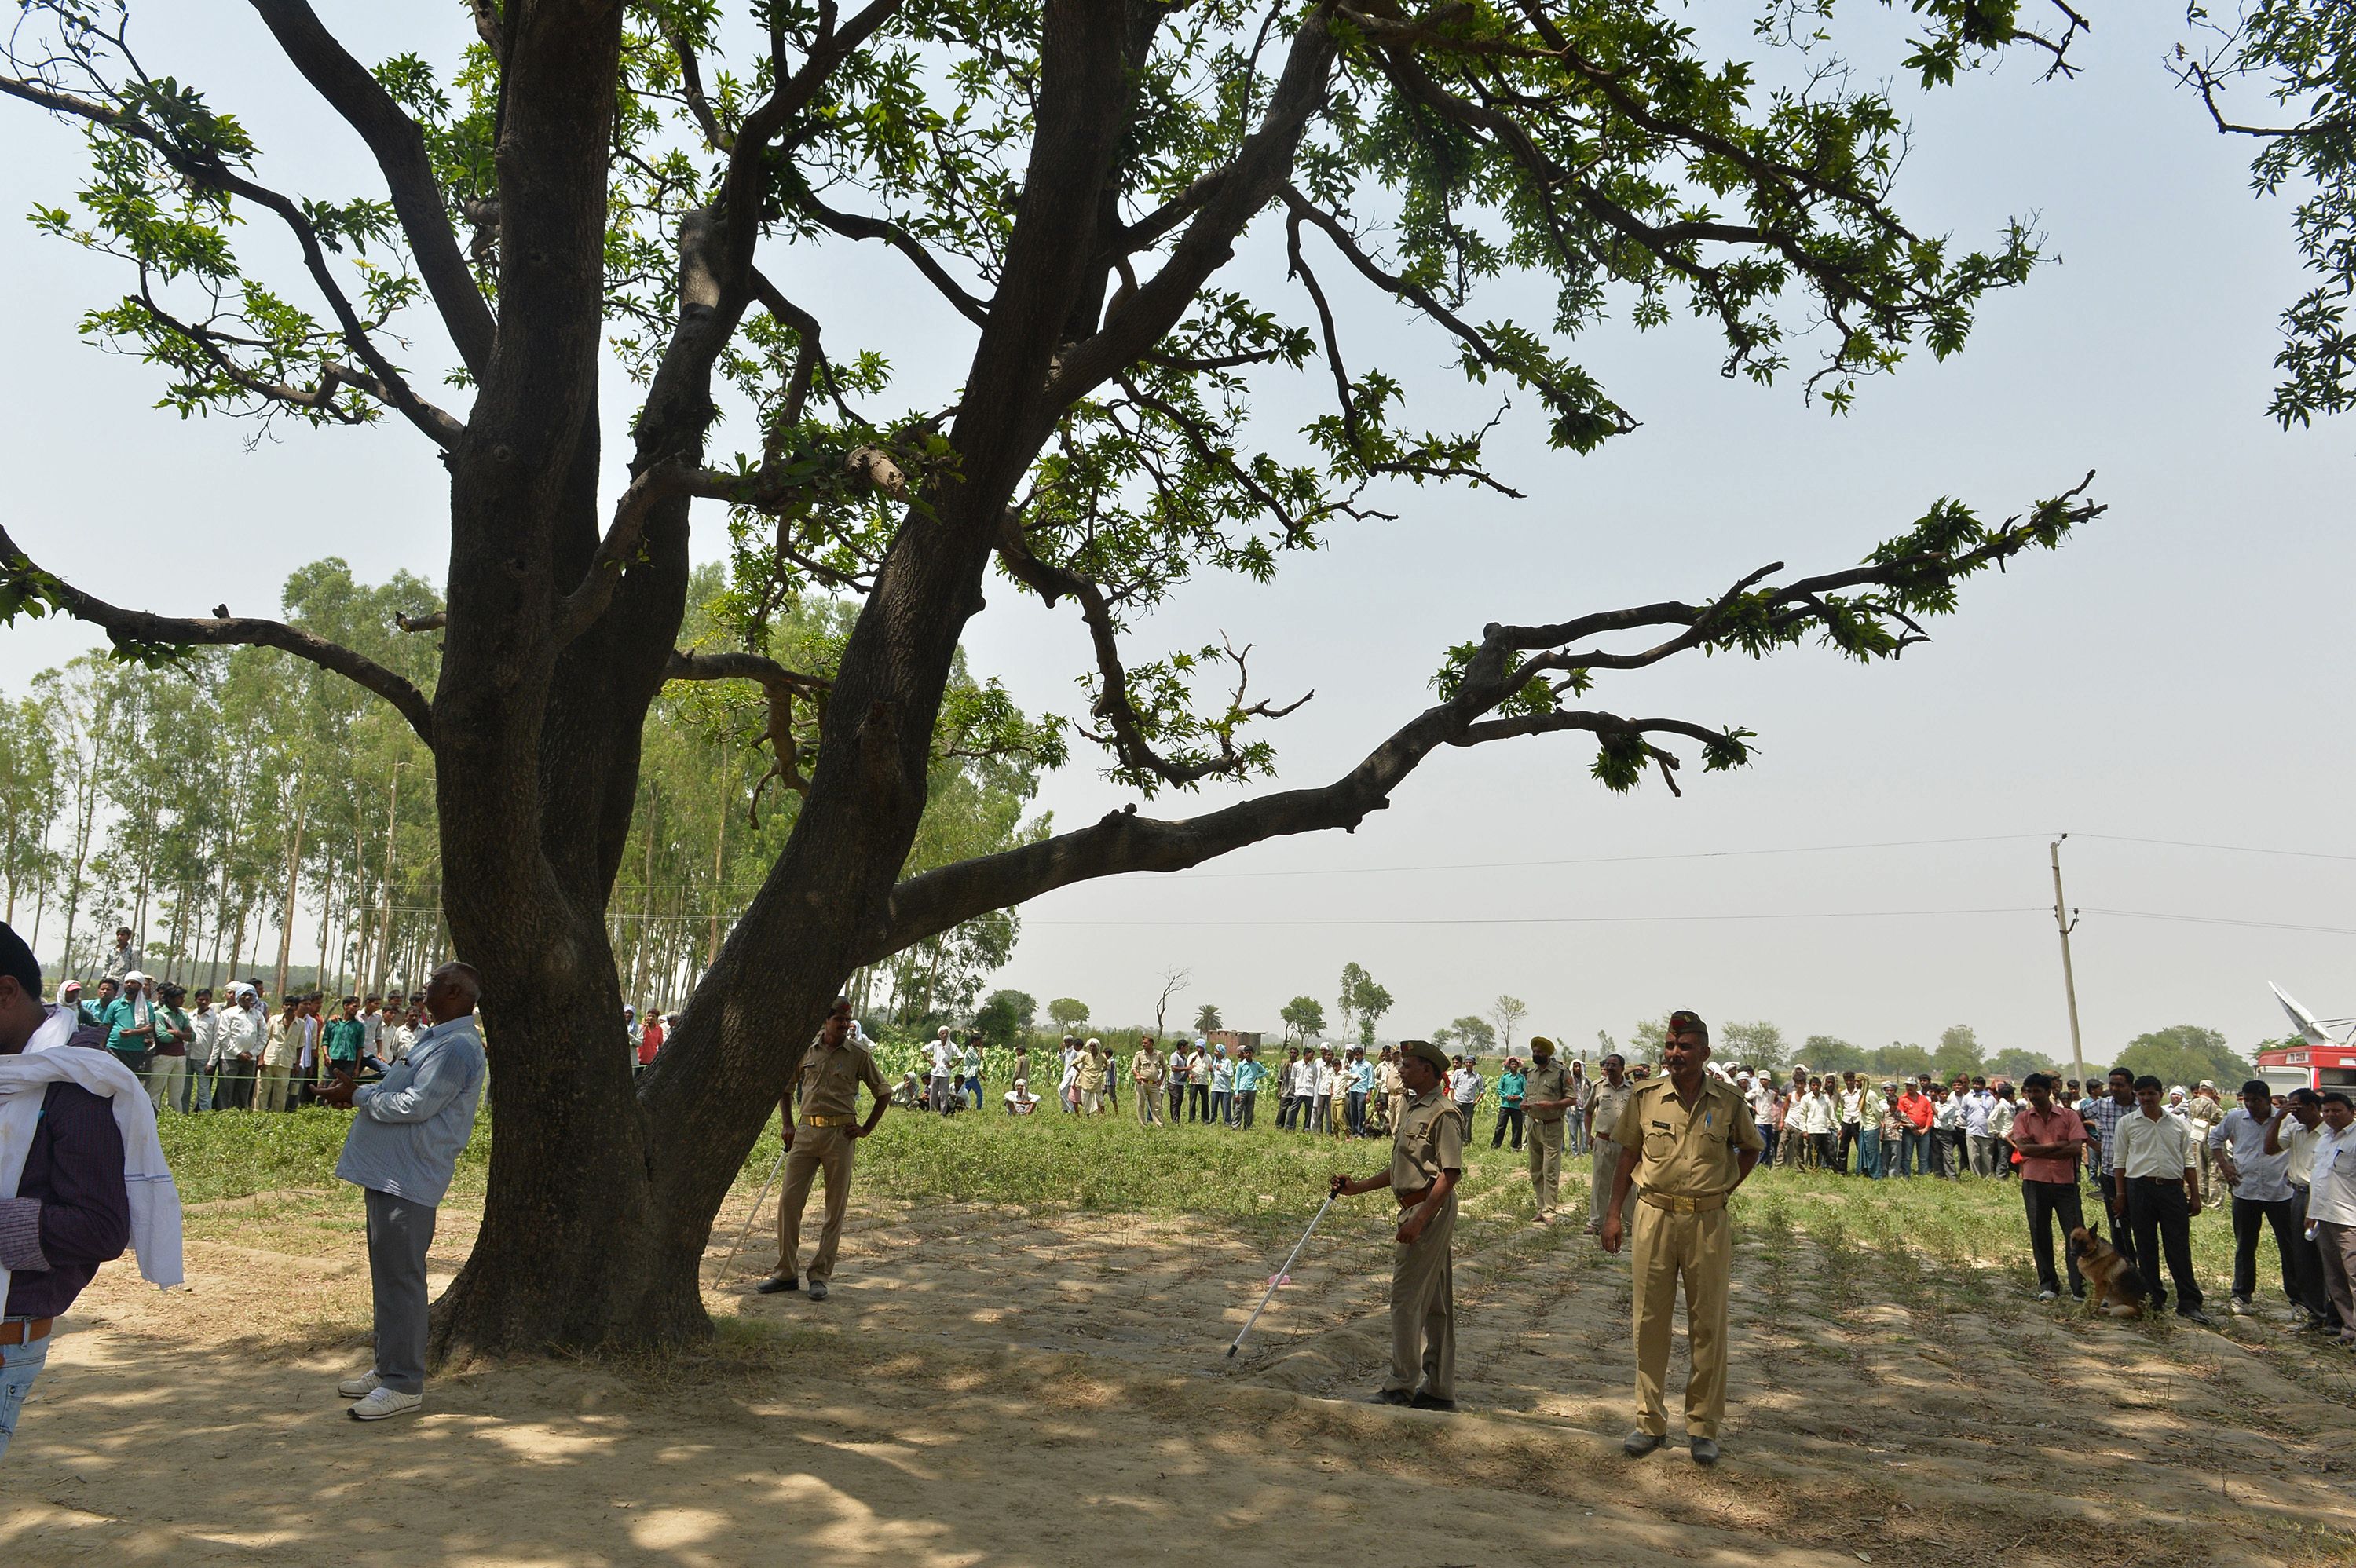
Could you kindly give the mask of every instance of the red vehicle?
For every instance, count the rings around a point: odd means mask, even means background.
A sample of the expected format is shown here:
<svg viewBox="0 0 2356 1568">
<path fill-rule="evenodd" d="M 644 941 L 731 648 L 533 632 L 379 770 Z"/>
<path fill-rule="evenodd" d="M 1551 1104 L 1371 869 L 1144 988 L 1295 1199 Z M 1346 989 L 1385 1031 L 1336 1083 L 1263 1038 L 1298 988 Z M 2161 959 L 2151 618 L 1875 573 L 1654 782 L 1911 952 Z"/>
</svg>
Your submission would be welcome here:
<svg viewBox="0 0 2356 1568">
<path fill-rule="evenodd" d="M 2356 1019 L 2320 1020 L 2276 985 L 2272 989 L 2298 1029 L 2300 1041 L 2259 1051 L 2256 1061 L 2258 1075 L 2280 1091 L 2301 1087 L 2356 1090 Z"/>
</svg>

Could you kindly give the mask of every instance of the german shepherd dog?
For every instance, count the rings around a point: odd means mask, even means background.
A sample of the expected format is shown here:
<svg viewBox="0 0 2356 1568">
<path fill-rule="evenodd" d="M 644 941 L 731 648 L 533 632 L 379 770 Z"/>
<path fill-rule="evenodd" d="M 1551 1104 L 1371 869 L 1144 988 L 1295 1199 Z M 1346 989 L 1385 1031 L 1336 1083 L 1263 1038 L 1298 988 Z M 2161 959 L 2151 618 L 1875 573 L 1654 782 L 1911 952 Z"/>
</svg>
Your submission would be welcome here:
<svg viewBox="0 0 2356 1568">
<path fill-rule="evenodd" d="M 2087 1309 L 2089 1315 L 2100 1314 L 2123 1318 L 2138 1318 L 2145 1313 L 2146 1288 L 2137 1268 L 2090 1227 L 2083 1226 L 2072 1230 L 2069 1242 L 2083 1276 L 2092 1286 Z"/>
</svg>

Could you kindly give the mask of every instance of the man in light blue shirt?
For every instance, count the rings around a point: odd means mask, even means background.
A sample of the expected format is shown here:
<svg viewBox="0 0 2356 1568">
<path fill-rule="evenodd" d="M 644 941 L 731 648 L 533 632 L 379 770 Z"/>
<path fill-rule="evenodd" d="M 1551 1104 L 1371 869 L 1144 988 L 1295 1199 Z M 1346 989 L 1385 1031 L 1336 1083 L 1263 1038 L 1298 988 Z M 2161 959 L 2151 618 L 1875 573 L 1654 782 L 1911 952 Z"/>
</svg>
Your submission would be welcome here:
<svg viewBox="0 0 2356 1568">
<path fill-rule="evenodd" d="M 2225 1114 L 2208 1135 L 2207 1144 L 2231 1195 L 2231 1214 L 2235 1242 L 2230 1310 L 2238 1317 L 2254 1313 L 2261 1231 L 2271 1228 L 2280 1261 L 2283 1287 L 2286 1297 L 2313 1319 L 2327 1317 L 2327 1301 L 2316 1254 L 2304 1244 L 2302 1207 L 2289 1181 L 2290 1155 L 2277 1138 L 2276 1154 L 2266 1154 L 2266 1133 L 2275 1117 L 2271 1084 L 2254 1079 L 2243 1085 L 2239 1105 Z"/>
<path fill-rule="evenodd" d="M 451 1181 L 456 1159 L 471 1137 L 486 1073 L 485 1049 L 473 1018 L 480 995 L 480 977 L 469 965 L 453 963 L 434 972 L 425 991 L 426 1029 L 377 1084 L 364 1085 L 340 1075 L 319 1093 L 321 1103 L 357 1111 L 335 1175 L 364 1189 L 377 1351 L 373 1370 L 338 1384 L 339 1394 L 358 1401 L 348 1412 L 355 1420 L 373 1421 L 416 1411 L 422 1403 L 427 1337 L 426 1260 L 441 1201 Z"/>
<path fill-rule="evenodd" d="M 1974 1077 L 1969 1091 L 1962 1099 L 1963 1129 L 1965 1136 L 1971 1169 L 1976 1176 L 1991 1177 L 1997 1174 L 1996 1158 L 1997 1140 L 1991 1130 L 1990 1118 L 1997 1102 L 1984 1077 Z"/>
</svg>

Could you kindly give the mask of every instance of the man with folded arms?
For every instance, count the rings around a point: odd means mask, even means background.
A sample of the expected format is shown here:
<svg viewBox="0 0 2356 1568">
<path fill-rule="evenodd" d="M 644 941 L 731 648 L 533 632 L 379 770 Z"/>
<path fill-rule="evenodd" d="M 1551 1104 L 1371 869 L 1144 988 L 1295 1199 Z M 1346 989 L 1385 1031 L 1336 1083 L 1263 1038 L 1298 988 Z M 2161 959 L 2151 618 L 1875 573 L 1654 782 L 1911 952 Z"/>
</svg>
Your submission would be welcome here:
<svg viewBox="0 0 2356 1568">
<path fill-rule="evenodd" d="M 2021 1158 L 2019 1176 L 2040 1287 L 2038 1299 L 2045 1303 L 2058 1299 L 2062 1284 L 2055 1269 L 2053 1227 L 2058 1219 L 2072 1296 L 2082 1299 L 2085 1291 L 2076 1254 L 2068 1245 L 2070 1232 L 2083 1225 L 2077 1163 L 2086 1146 L 2086 1128 L 2074 1109 L 2053 1103 L 2051 1076 L 2031 1072 L 2022 1083 L 2029 1104 L 2018 1113 L 2012 1126 L 2011 1139 Z"/>
<path fill-rule="evenodd" d="M 486 1051 L 473 1016 L 482 990 L 479 976 L 470 965 L 455 962 L 436 971 L 426 985 L 425 1006 L 432 1026 L 420 1034 L 408 1057 L 371 1085 L 337 1076 L 319 1091 L 319 1102 L 357 1111 L 334 1174 L 365 1191 L 368 1251 L 373 1291 L 375 1356 L 372 1370 L 339 1383 L 338 1394 L 357 1401 L 348 1413 L 364 1423 L 415 1412 L 422 1403 L 427 1339 L 427 1256 L 443 1199 L 451 1181 L 456 1159 L 471 1137 L 486 1074 Z"/>
</svg>

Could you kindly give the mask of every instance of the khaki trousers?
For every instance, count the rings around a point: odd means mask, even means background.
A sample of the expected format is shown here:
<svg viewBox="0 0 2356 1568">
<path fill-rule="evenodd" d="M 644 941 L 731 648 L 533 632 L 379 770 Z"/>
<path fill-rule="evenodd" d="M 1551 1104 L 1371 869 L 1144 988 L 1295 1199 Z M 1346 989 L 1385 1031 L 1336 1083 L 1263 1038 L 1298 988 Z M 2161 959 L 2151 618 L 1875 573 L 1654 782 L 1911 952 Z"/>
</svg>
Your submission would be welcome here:
<svg viewBox="0 0 2356 1568">
<path fill-rule="evenodd" d="M 825 1208 L 820 1237 L 807 1274 L 815 1282 L 831 1278 L 850 1191 L 855 1144 L 849 1126 L 819 1126 L 804 1124 L 796 1126 L 793 1144 L 787 1153 L 777 1216 L 779 1245 L 776 1271 L 780 1278 L 798 1273 L 801 1220 L 815 1177 L 822 1170 L 825 1178 Z"/>
<path fill-rule="evenodd" d="M 1560 1117 L 1550 1120 L 1532 1119 L 1528 1131 L 1528 1168 L 1537 1216 L 1550 1218 L 1558 1205 L 1565 1125 Z"/>
<path fill-rule="evenodd" d="M 285 1110 L 288 1105 L 292 1068 L 287 1065 L 265 1065 L 258 1070 L 257 1080 L 258 1086 L 252 1110 L 263 1112 L 278 1112 Z"/>
<path fill-rule="evenodd" d="M 1390 1125 L 1395 1131 L 1403 1121 L 1409 1097 L 1403 1092 L 1387 1095 Z"/>
<path fill-rule="evenodd" d="M 1730 1217 L 1725 1209 L 1698 1213 L 1671 1213 L 1640 1202 L 1636 1209 L 1632 1262 L 1638 1424 L 1655 1436 L 1665 1434 L 1665 1386 L 1671 1347 L 1673 1316 L 1679 1280 L 1684 1287 L 1691 1364 L 1684 1402 L 1687 1437 L 1717 1438 L 1724 1412 L 1731 1243 Z"/>
<path fill-rule="evenodd" d="M 1593 1140 L 1591 1149 L 1591 1188 L 1588 1223 L 1590 1230 L 1600 1231 L 1602 1220 L 1609 1208 L 1612 1190 L 1622 1151 L 1621 1146 L 1612 1140 L 1599 1136 Z M 1628 1196 L 1623 1201 L 1622 1211 L 1624 1231 L 1633 1233 L 1638 1209 L 1635 1184 L 1632 1181 Z"/>
<path fill-rule="evenodd" d="M 1161 1100 L 1161 1093 L 1158 1085 L 1141 1085 L 1136 1103 L 1141 1125 L 1149 1126 L 1160 1124 L 1162 1119 L 1157 1107 Z"/>
<path fill-rule="evenodd" d="M 1420 1374 L 1423 1390 L 1435 1398 L 1453 1399 L 1454 1348 L 1451 1245 L 1457 1202 L 1452 1191 L 1412 1245 L 1394 1245 L 1394 1271 L 1391 1289 L 1392 1366 L 1385 1389 L 1413 1392 Z"/>
</svg>

